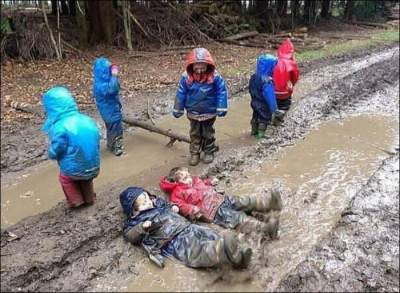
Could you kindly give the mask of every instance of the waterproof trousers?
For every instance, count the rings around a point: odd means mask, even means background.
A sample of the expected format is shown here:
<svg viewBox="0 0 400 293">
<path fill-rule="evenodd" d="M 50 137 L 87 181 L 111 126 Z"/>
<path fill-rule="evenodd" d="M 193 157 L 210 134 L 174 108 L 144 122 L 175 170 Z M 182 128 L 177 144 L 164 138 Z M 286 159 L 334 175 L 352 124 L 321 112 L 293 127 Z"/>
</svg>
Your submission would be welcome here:
<svg viewBox="0 0 400 293">
<path fill-rule="evenodd" d="M 208 154 L 212 154 L 217 151 L 217 147 L 215 143 L 215 133 L 214 124 L 216 119 L 215 117 L 204 121 L 199 121 L 194 119 L 190 119 L 190 153 L 193 155 L 199 154 L 203 151 Z"/>
<path fill-rule="evenodd" d="M 71 207 L 77 207 L 83 204 L 93 204 L 96 198 L 96 194 L 94 192 L 93 179 L 85 180 L 76 180 L 60 172 L 59 179 L 68 204 Z"/>
</svg>

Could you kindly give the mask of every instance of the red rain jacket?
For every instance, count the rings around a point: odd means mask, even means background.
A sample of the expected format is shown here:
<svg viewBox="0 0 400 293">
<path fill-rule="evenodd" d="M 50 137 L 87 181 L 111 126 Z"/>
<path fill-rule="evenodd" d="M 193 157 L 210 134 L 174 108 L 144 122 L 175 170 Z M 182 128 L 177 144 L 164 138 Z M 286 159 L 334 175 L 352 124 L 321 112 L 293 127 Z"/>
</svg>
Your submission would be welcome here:
<svg viewBox="0 0 400 293">
<path fill-rule="evenodd" d="M 277 99 L 283 100 L 289 98 L 292 94 L 294 86 L 298 80 L 299 76 L 299 72 L 298 67 L 294 59 L 294 47 L 292 43 L 289 38 L 281 44 L 277 51 L 278 57 L 278 62 L 274 69 L 273 73 L 273 77 L 275 92 Z M 290 81 L 292 86 L 288 82 Z"/>
<path fill-rule="evenodd" d="M 224 196 L 216 192 L 214 188 L 211 184 L 210 180 L 202 180 L 196 176 L 192 176 L 192 185 L 181 183 L 172 182 L 168 181 L 166 177 L 160 177 L 160 188 L 170 195 L 170 201 L 178 206 L 182 215 L 186 217 L 192 217 L 195 213 L 195 207 L 199 208 L 203 221 L 212 222 L 218 209 L 224 200 Z"/>
</svg>

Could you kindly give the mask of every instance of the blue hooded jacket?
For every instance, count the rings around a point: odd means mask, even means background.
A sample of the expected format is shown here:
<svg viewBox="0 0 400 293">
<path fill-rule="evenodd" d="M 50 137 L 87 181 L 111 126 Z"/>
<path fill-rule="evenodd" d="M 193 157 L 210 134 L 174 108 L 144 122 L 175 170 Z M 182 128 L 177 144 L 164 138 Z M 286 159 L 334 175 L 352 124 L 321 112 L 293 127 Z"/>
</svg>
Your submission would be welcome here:
<svg viewBox="0 0 400 293">
<path fill-rule="evenodd" d="M 277 62 L 277 58 L 269 54 L 260 55 L 257 59 L 256 73 L 252 75 L 249 85 L 249 90 L 252 98 L 252 102 L 253 106 L 257 107 L 257 104 L 267 104 L 270 111 L 272 113 L 276 112 L 277 108 L 276 95 L 275 97 L 274 84 L 272 78 L 273 70 Z"/>
<path fill-rule="evenodd" d="M 111 74 L 111 63 L 106 57 L 102 57 L 96 59 L 93 69 L 94 82 L 93 87 L 93 94 L 95 98 L 97 107 L 105 123 L 112 123 L 121 122 L 122 118 L 122 111 L 121 113 L 122 106 L 120 100 L 119 94 L 120 86 L 119 82 L 118 77 Z"/>
<path fill-rule="evenodd" d="M 50 142 L 48 153 L 49 158 L 57 160 L 62 173 L 69 176 L 84 180 L 93 178 L 97 176 L 99 172 L 100 162 L 100 134 L 95 122 L 88 116 L 80 113 L 76 103 L 71 93 L 64 87 L 53 87 L 43 95 L 42 100 L 44 108 L 47 118 L 42 128 L 48 135 Z"/>
<path fill-rule="evenodd" d="M 185 109 L 192 114 L 196 115 L 207 114 L 217 114 L 222 116 L 227 112 L 228 102 L 228 95 L 224 79 L 215 69 L 215 64 L 209 51 L 204 48 L 196 48 L 187 56 L 186 65 L 186 72 L 181 77 L 176 95 L 174 109 L 174 113 L 183 114 Z M 203 82 L 199 82 L 194 79 L 193 64 L 198 62 L 203 62 L 207 64 L 207 70 Z"/>
</svg>

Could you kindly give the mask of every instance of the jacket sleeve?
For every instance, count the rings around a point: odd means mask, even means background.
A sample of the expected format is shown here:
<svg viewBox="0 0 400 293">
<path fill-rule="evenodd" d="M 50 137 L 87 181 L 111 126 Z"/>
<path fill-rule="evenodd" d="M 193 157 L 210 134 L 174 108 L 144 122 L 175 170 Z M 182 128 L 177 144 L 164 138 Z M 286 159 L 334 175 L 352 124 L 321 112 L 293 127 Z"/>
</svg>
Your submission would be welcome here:
<svg viewBox="0 0 400 293">
<path fill-rule="evenodd" d="M 294 86 L 297 82 L 299 78 L 299 70 L 297 65 L 296 62 L 293 61 L 292 64 L 292 70 L 290 72 L 291 81 Z"/>
<path fill-rule="evenodd" d="M 277 108 L 277 104 L 276 99 L 273 82 L 271 81 L 267 81 L 263 86 L 263 95 L 266 102 L 271 112 L 272 113 L 276 112 Z"/>
<path fill-rule="evenodd" d="M 180 80 L 178 88 L 175 99 L 174 107 L 173 111 L 177 113 L 184 113 L 184 106 L 186 101 L 188 88 L 187 89 L 186 79 L 187 79 L 184 74 Z"/>
<path fill-rule="evenodd" d="M 127 240 L 133 244 L 138 244 L 143 238 L 146 233 L 146 232 L 142 226 L 142 225 L 141 221 L 140 223 L 127 230 L 124 231 L 124 235 Z"/>
<path fill-rule="evenodd" d="M 215 78 L 215 82 L 217 94 L 217 112 L 227 112 L 228 104 L 228 93 L 224 79 L 218 74 Z"/>
<path fill-rule="evenodd" d="M 59 159 L 63 157 L 67 149 L 68 145 L 68 140 L 65 133 L 62 131 L 56 131 L 58 132 L 53 133 L 50 138 L 50 145 L 48 150 L 48 154 L 49 158 L 55 160 Z"/>
<path fill-rule="evenodd" d="M 178 206 L 179 208 L 179 213 L 186 217 L 189 217 L 193 216 L 195 209 L 196 211 L 196 206 L 187 203 L 182 195 L 183 194 L 179 191 L 174 191 L 176 192 L 173 192 L 170 199 L 172 203 Z"/>
</svg>

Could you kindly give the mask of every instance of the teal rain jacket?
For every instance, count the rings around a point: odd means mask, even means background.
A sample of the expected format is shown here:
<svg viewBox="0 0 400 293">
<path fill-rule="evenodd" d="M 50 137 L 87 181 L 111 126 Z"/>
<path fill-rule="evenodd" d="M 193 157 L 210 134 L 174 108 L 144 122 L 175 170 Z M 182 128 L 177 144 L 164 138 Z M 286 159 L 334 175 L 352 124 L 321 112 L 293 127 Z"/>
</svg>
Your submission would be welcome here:
<svg viewBox="0 0 400 293">
<path fill-rule="evenodd" d="M 99 172 L 100 162 L 100 134 L 97 126 L 93 119 L 79 112 L 77 105 L 71 93 L 64 87 L 53 87 L 43 95 L 42 100 L 44 108 L 47 118 L 42 128 L 48 135 L 50 143 L 48 151 L 48 155 L 50 159 L 57 160 L 60 167 L 61 172 L 68 176 L 83 180 L 91 179 L 97 176 Z"/>
</svg>

